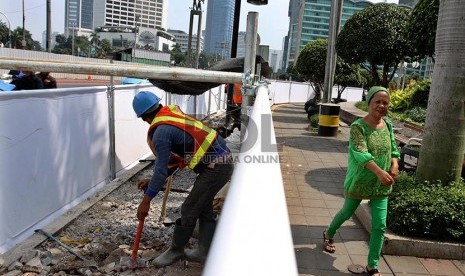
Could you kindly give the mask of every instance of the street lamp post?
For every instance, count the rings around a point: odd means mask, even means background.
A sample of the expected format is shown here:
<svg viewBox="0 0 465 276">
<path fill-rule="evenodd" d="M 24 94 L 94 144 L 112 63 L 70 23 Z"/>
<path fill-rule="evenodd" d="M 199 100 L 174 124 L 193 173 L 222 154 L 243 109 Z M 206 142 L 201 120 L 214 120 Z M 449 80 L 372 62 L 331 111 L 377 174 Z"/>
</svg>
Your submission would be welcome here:
<svg viewBox="0 0 465 276">
<path fill-rule="evenodd" d="M 1 14 L 6 18 L 8 25 L 8 41 L 9 47 L 10 49 L 12 44 L 11 41 L 11 33 L 10 22 L 8 18 L 4 13 L 0 12 L 0 14 Z"/>
<path fill-rule="evenodd" d="M 74 55 L 74 38 L 75 26 L 75 22 L 72 22 L 72 55 Z"/>
</svg>

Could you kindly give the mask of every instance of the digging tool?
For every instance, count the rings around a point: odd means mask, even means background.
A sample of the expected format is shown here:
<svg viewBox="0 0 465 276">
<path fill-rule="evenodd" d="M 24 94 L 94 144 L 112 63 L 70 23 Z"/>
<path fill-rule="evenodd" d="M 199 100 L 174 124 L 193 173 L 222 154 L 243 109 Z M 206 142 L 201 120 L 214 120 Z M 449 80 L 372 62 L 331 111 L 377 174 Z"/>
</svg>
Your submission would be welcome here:
<svg viewBox="0 0 465 276">
<path fill-rule="evenodd" d="M 120 264 L 128 267 L 131 269 L 145 267 L 147 266 L 147 260 L 138 257 L 137 255 L 140 241 L 143 228 L 144 224 L 145 218 L 141 220 L 139 220 L 138 226 L 134 242 L 133 249 L 131 256 L 132 257 L 121 257 L 120 262 Z"/>
<path fill-rule="evenodd" d="M 61 241 L 50 234 L 41 229 L 36 229 L 35 231 L 36 233 L 40 233 L 42 234 L 51 240 L 55 242 L 59 245 L 67 250 L 67 251 L 81 260 L 87 262 L 89 262 L 89 260 L 88 260 L 82 256 L 72 250 L 70 247 L 63 243 Z"/>
<path fill-rule="evenodd" d="M 170 226 L 171 225 L 175 223 L 172 221 L 167 221 L 166 218 L 166 207 L 167 201 L 171 188 L 173 180 L 173 175 L 174 174 L 170 175 L 167 182 L 163 200 L 162 205 L 161 212 L 159 220 L 166 226 Z"/>
</svg>

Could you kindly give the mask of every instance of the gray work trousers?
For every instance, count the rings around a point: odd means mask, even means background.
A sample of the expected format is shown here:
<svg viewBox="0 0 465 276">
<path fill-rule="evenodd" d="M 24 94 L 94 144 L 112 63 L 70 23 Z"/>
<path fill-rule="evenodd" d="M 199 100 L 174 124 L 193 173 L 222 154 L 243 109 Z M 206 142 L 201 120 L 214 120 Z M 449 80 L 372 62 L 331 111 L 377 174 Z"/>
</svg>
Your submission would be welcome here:
<svg viewBox="0 0 465 276">
<path fill-rule="evenodd" d="M 197 219 L 201 218 L 211 222 L 214 219 L 213 214 L 213 200 L 215 196 L 225 184 L 229 181 L 233 171 L 234 166 L 231 161 L 226 163 L 217 163 L 204 169 L 204 171 L 197 176 L 192 189 L 188 196 L 182 205 L 181 210 L 181 225 L 187 227 L 196 225 Z"/>
</svg>

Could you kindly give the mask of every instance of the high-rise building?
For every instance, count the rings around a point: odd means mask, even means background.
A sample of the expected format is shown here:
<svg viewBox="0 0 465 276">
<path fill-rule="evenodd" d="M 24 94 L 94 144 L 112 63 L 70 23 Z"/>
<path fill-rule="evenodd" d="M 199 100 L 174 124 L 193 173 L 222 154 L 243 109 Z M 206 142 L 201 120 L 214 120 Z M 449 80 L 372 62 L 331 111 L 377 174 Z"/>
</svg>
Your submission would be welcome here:
<svg viewBox="0 0 465 276">
<path fill-rule="evenodd" d="M 93 10 L 94 0 L 65 0 L 65 17 L 64 26 L 66 36 L 70 35 L 73 29 L 76 35 L 81 35 L 84 33 L 91 33 L 93 28 Z"/>
<path fill-rule="evenodd" d="M 73 29 L 77 35 L 89 35 L 96 27 L 111 26 L 118 26 L 141 27 L 153 29 L 166 28 L 167 24 L 167 0 L 66 0 L 65 13 L 65 34 L 68 35 Z"/>
<path fill-rule="evenodd" d="M 93 23 L 95 27 L 106 26 L 135 26 L 149 28 L 153 29 L 162 28 L 166 29 L 167 25 L 167 0 L 94 0 L 94 12 Z"/>
<path fill-rule="evenodd" d="M 327 38 L 329 33 L 329 25 L 332 0 L 290 0 L 289 4 L 288 15 L 290 19 L 289 24 L 287 50 L 284 54 L 284 58 L 286 67 L 296 61 L 300 52 L 308 43 L 321 38 Z M 343 2 L 342 16 L 340 24 L 341 28 L 352 15 L 361 10 L 375 4 L 369 0 L 347 0 Z M 419 0 L 399 0 L 398 5 L 403 7 L 412 8 Z M 386 3 L 397 4 L 397 1 L 390 0 Z"/>
<path fill-rule="evenodd" d="M 278 72 L 278 70 L 282 69 L 282 61 L 283 51 L 281 50 L 276 50 L 270 49 L 269 52 L 269 57 L 268 61 L 269 65 L 272 69 L 274 73 Z"/>
<path fill-rule="evenodd" d="M 234 13 L 235 0 L 213 0 L 209 1 L 208 0 L 206 22 L 206 27 L 204 41 L 204 51 L 208 53 L 220 54 L 222 58 L 230 58 L 233 27 Z"/>
<path fill-rule="evenodd" d="M 176 30 L 168 29 L 167 32 L 175 36 L 175 43 L 180 45 L 181 51 L 182 52 L 187 52 L 188 50 L 188 46 L 189 34 L 185 32 L 180 30 Z M 194 52 L 196 51 L 197 41 L 197 35 L 193 34 L 192 41 L 192 51 Z M 200 51 L 204 50 L 203 49 L 203 40 L 201 36 L 200 38 Z"/>
<path fill-rule="evenodd" d="M 331 0 L 291 0 L 289 7 L 290 26 L 288 32 L 289 42 L 287 57 L 287 63 L 292 64 L 297 59 L 300 52 L 308 43 L 321 38 L 327 38 L 329 33 L 329 26 L 331 6 Z M 346 21 L 356 12 L 373 5 L 370 1 L 347 0 L 343 2 L 341 22 L 341 28 L 345 23 Z"/>
</svg>

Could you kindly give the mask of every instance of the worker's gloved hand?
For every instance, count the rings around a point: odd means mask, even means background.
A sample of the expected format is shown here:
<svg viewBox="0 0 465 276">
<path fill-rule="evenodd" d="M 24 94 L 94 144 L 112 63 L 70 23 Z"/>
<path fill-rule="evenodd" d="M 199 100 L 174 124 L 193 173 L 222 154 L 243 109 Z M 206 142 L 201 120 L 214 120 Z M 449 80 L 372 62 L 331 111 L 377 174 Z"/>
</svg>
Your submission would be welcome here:
<svg viewBox="0 0 465 276">
<path fill-rule="evenodd" d="M 144 195 L 144 197 L 142 201 L 139 205 L 137 212 L 137 216 L 138 220 L 143 220 L 148 214 L 150 208 L 150 204 L 151 198 L 146 195 Z"/>
<path fill-rule="evenodd" d="M 151 179 L 146 179 L 139 181 L 138 185 L 138 189 L 142 190 L 145 194 L 145 192 L 149 184 L 150 180 Z"/>
</svg>

